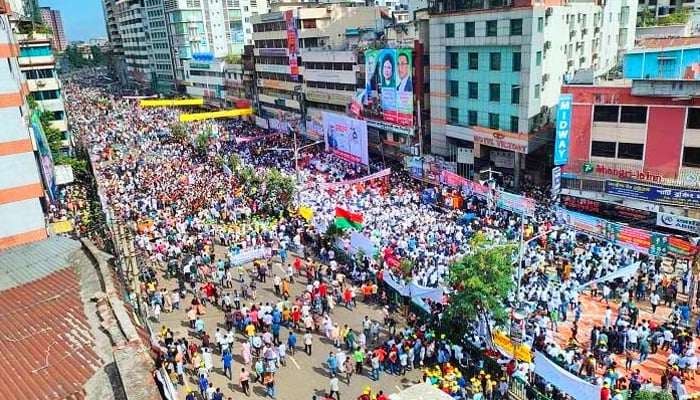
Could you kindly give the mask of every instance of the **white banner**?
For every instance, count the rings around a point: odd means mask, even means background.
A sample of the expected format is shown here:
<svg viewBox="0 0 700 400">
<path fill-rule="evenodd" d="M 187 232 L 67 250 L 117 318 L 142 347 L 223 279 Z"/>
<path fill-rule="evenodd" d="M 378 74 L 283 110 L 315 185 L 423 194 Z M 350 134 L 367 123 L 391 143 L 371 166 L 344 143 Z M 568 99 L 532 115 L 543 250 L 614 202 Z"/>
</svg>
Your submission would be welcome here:
<svg viewBox="0 0 700 400">
<path fill-rule="evenodd" d="M 700 221 L 686 217 L 680 216 L 675 215 L 666 213 L 658 212 L 657 215 L 657 225 L 668 228 L 696 234 L 700 233 Z"/>
<path fill-rule="evenodd" d="M 619 269 L 616 271 L 597 279 L 588 282 L 578 287 L 581 288 L 585 287 L 593 283 L 600 283 L 604 282 L 611 281 L 618 278 L 625 278 L 630 277 L 637 272 L 642 262 L 636 262 L 626 267 Z"/>
<path fill-rule="evenodd" d="M 255 261 L 255 260 L 267 258 L 271 256 L 271 248 L 254 248 L 256 249 L 245 250 L 231 257 L 230 261 L 232 265 L 236 266 Z"/>
<path fill-rule="evenodd" d="M 367 124 L 365 121 L 359 120 L 342 115 L 328 112 L 323 112 L 323 125 L 325 140 L 326 151 L 330 152 L 343 159 L 355 163 L 367 165 L 369 160 L 368 151 Z"/>
<path fill-rule="evenodd" d="M 255 116 L 256 125 L 261 128 L 266 129 L 270 128 L 269 127 L 267 119 L 263 118 L 259 116 Z"/>
<path fill-rule="evenodd" d="M 581 379 L 557 365 L 540 352 L 536 351 L 535 360 L 535 373 L 547 381 L 551 383 L 562 392 L 567 394 L 576 400 L 590 400 L 599 398 L 600 389 L 596 386 Z"/>
<path fill-rule="evenodd" d="M 336 188 L 344 186 L 352 185 L 363 182 L 384 177 L 389 176 L 391 172 L 391 168 L 386 168 L 386 169 L 370 175 L 360 178 L 346 181 L 338 182 L 325 183 L 318 185 L 323 189 L 327 189 Z"/>
</svg>

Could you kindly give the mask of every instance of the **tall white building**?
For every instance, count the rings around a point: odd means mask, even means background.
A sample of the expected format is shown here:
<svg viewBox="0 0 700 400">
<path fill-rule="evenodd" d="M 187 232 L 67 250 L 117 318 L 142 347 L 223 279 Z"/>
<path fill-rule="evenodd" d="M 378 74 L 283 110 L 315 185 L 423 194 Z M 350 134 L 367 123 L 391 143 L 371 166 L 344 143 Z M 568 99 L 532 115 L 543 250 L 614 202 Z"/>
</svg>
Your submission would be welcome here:
<svg viewBox="0 0 700 400">
<path fill-rule="evenodd" d="M 531 159 L 542 174 L 552 164 L 546 158 L 552 153 L 541 146 L 551 142 L 553 116 L 556 109 L 562 83 L 570 79 L 576 71 L 586 70 L 592 77 L 601 76 L 620 63 L 620 53 L 633 47 L 637 7 L 637 1 L 623 0 L 566 2 L 522 0 L 490 0 L 474 3 L 467 0 L 431 0 L 429 4 L 430 18 L 430 79 L 431 139 L 431 152 L 454 159 L 460 148 L 474 149 L 476 170 L 493 163 L 495 157 L 511 166 L 508 172 L 518 179 L 523 166 L 529 170 L 523 159 L 526 155 L 541 151 Z"/>
<path fill-rule="evenodd" d="M 148 22 L 146 18 L 146 13 L 143 0 L 117 0 L 114 6 L 114 14 L 124 56 L 127 82 L 137 88 L 146 88 L 150 86 L 152 77 L 151 74 L 151 64 L 149 59 L 150 45 L 150 38 L 148 34 Z"/>
<path fill-rule="evenodd" d="M 179 84 L 185 84 L 185 73 L 184 60 L 211 59 L 221 58 L 231 54 L 239 55 L 243 53 L 243 47 L 247 44 L 252 44 L 252 25 L 249 19 L 254 16 L 266 14 L 268 10 L 268 0 L 163 0 L 163 6 L 169 31 L 173 57 L 175 78 Z"/>
<path fill-rule="evenodd" d="M 149 41 L 149 51 L 148 53 L 150 68 L 152 72 L 151 78 L 153 87 L 157 92 L 166 91 L 175 89 L 175 78 L 173 65 L 172 48 L 170 44 L 170 38 L 168 34 L 168 26 L 165 12 L 163 6 L 163 0 L 145 0 L 145 13 L 147 21 Z"/>
</svg>

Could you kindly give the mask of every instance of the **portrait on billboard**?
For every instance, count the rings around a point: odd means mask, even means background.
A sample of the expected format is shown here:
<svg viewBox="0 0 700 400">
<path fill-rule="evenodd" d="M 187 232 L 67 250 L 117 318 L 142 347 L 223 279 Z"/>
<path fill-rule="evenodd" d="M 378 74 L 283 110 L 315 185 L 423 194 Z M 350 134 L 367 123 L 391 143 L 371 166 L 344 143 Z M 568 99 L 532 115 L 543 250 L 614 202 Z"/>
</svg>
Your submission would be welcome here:
<svg viewBox="0 0 700 400">
<path fill-rule="evenodd" d="M 365 86 L 366 97 L 365 104 L 371 98 L 373 93 L 376 93 L 379 79 L 378 78 L 378 71 L 377 67 L 378 63 L 378 52 L 374 50 L 370 50 L 366 52 L 365 65 L 366 69 Z"/>
<path fill-rule="evenodd" d="M 393 51 L 383 51 L 381 62 L 381 66 L 382 88 L 395 88 L 394 60 Z"/>
<path fill-rule="evenodd" d="M 397 57 L 398 83 L 397 88 L 398 92 L 413 92 L 413 85 L 410 67 L 410 62 L 409 55 L 404 52 L 400 52 Z"/>
</svg>

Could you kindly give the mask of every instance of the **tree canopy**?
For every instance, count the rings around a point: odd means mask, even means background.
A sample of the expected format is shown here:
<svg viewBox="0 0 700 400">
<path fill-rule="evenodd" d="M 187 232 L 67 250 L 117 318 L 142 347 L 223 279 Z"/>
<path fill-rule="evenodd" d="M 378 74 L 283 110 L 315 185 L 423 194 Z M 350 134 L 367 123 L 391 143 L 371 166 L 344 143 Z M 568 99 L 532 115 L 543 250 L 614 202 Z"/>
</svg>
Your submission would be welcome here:
<svg viewBox="0 0 700 400">
<path fill-rule="evenodd" d="M 481 313 L 486 313 L 499 324 L 504 324 L 510 319 L 504 301 L 515 285 L 512 275 L 513 271 L 513 257 L 518 251 L 517 245 L 507 246 L 492 246 L 481 234 L 477 234 L 471 241 L 471 247 L 476 250 L 474 254 L 466 256 L 454 261 L 450 266 L 450 284 L 455 290 L 445 311 L 442 318 L 443 327 L 456 337 L 463 337 L 467 330 L 467 325 L 464 321 L 475 321 Z"/>
</svg>

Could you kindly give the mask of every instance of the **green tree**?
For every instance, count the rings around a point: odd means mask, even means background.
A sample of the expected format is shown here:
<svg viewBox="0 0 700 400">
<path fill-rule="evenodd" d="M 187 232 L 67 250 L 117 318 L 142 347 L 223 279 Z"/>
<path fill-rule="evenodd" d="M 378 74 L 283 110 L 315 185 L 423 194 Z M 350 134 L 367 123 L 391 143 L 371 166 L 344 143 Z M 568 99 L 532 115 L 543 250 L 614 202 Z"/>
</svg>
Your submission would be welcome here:
<svg viewBox="0 0 700 400">
<path fill-rule="evenodd" d="M 67 46 L 67 47 L 64 53 L 66 59 L 70 65 L 74 68 L 79 69 L 84 67 L 88 65 L 88 61 L 83 56 L 80 50 L 77 46 L 72 46 Z"/>
<path fill-rule="evenodd" d="M 229 54 L 225 57 L 225 61 L 230 64 L 240 64 L 242 60 L 242 56 L 238 54 Z"/>
<path fill-rule="evenodd" d="M 180 122 L 175 122 L 170 125 L 170 130 L 173 137 L 177 139 L 179 142 L 184 143 L 186 142 L 188 137 L 187 135 L 186 128 L 184 124 Z"/>
<path fill-rule="evenodd" d="M 228 165 L 231 170 L 235 173 L 239 171 L 243 166 L 243 161 L 239 154 L 231 154 L 229 157 L 228 161 Z"/>
<path fill-rule="evenodd" d="M 94 45 L 90 47 L 90 51 L 92 58 L 91 63 L 95 66 L 100 66 L 105 64 L 105 57 L 99 46 L 95 45 Z"/>
<path fill-rule="evenodd" d="M 265 174 L 264 181 L 268 196 L 268 201 L 275 205 L 286 207 L 292 198 L 295 188 L 294 179 L 288 176 L 284 175 L 277 169 L 271 169 Z"/>
<path fill-rule="evenodd" d="M 514 287 L 515 283 L 512 278 L 513 266 L 513 256 L 517 251 L 517 246 L 493 246 L 479 233 L 472 239 L 470 244 L 475 253 L 454 261 L 450 266 L 450 274 L 449 283 L 455 290 L 446 309 L 442 319 L 445 330 L 456 337 L 462 337 L 466 332 L 466 326 L 465 321 L 475 321 L 482 313 L 487 313 L 499 324 L 504 325 L 508 320 L 508 314 L 504 301 L 508 294 Z"/>
</svg>

